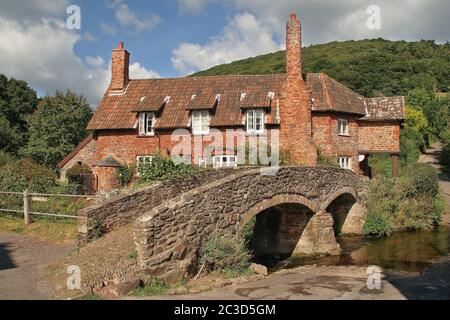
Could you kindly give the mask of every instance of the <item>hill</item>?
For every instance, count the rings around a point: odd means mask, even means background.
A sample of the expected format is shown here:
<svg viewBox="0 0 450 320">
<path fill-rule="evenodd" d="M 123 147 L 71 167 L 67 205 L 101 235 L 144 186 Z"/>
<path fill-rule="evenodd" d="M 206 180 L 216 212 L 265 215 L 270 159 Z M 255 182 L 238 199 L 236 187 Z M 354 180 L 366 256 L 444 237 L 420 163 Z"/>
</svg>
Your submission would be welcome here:
<svg viewBox="0 0 450 320">
<path fill-rule="evenodd" d="M 433 41 L 408 42 L 404 41 L 391 41 L 380 39 L 369 40 L 334 42 L 306 47 L 303 51 L 304 72 L 323 72 L 357 92 L 368 97 L 388 95 L 407 95 L 411 90 L 419 88 L 437 92 L 450 92 L 450 42 L 440 46 Z M 285 51 L 278 52 L 264 55 L 214 67 L 208 70 L 196 73 L 192 76 L 242 74 L 262 74 L 285 73 Z"/>
</svg>

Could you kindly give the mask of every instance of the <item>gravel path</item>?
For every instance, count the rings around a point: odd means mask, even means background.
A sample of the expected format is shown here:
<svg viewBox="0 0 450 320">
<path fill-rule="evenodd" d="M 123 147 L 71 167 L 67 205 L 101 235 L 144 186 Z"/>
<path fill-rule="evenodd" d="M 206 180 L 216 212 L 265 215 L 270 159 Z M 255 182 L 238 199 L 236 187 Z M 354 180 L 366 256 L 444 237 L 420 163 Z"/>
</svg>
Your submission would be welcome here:
<svg viewBox="0 0 450 320">
<path fill-rule="evenodd" d="M 48 298 L 46 285 L 38 280 L 40 273 L 46 265 L 73 250 L 74 245 L 62 244 L 57 244 L 36 239 L 25 235 L 12 233 L 0 233 L 0 300 L 42 300 Z"/>
<path fill-rule="evenodd" d="M 438 172 L 439 183 L 440 187 L 442 193 L 448 209 L 450 209 L 450 178 L 442 171 L 442 167 L 439 163 L 439 157 L 442 150 L 442 143 L 435 143 L 427 150 L 425 154 L 421 155 L 418 162 L 429 164 L 436 168 Z M 450 225 L 450 213 L 448 213 L 443 216 L 442 223 L 444 225 Z"/>
</svg>

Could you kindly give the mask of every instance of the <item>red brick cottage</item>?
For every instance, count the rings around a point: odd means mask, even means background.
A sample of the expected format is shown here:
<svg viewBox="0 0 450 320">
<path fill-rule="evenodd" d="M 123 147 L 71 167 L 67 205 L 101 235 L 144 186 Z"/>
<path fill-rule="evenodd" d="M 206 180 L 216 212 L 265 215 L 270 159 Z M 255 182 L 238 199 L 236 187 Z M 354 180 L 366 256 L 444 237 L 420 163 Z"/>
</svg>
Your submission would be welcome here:
<svg viewBox="0 0 450 320">
<path fill-rule="evenodd" d="M 262 135 L 271 136 L 276 130 L 279 134 L 280 151 L 288 150 L 291 161 L 298 164 L 316 165 L 318 152 L 327 157 L 333 157 L 344 168 L 350 169 L 359 174 L 368 174 L 368 156 L 372 154 L 388 154 L 392 156 L 393 173 L 397 174 L 397 162 L 400 151 L 400 127 L 404 117 L 404 97 L 365 98 L 324 74 L 302 74 L 301 24 L 293 13 L 287 24 L 286 45 L 287 74 L 191 77 L 171 79 L 157 79 L 135 80 L 129 79 L 129 63 L 130 55 L 124 48 L 122 43 L 112 52 L 112 76 L 111 83 L 87 128 L 93 133 L 59 164 L 63 179 L 67 170 L 79 162 L 90 166 L 96 178 L 96 189 L 105 190 L 117 187 L 116 167 L 141 161 L 151 161 L 151 155 L 157 152 L 168 157 L 179 142 L 173 140 L 174 135 L 183 135 L 191 141 L 200 136 L 203 140 L 195 152 L 182 153 L 183 158 L 195 164 L 212 164 L 216 167 L 233 166 L 243 161 L 228 147 L 207 157 L 204 150 L 209 143 L 208 138 L 213 129 L 225 133 L 231 129 L 239 129 L 249 136 Z"/>
</svg>

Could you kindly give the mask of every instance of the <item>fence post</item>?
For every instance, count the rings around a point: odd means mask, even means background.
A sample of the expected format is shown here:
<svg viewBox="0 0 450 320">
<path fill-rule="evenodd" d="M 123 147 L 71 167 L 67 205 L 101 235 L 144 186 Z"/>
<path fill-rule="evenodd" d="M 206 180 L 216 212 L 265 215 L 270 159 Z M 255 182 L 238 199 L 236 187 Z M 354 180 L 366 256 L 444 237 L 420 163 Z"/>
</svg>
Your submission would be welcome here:
<svg viewBox="0 0 450 320">
<path fill-rule="evenodd" d="M 30 214 L 30 207 L 31 203 L 28 189 L 25 189 L 23 195 L 23 205 L 24 219 L 25 225 L 29 225 L 31 221 Z"/>
</svg>

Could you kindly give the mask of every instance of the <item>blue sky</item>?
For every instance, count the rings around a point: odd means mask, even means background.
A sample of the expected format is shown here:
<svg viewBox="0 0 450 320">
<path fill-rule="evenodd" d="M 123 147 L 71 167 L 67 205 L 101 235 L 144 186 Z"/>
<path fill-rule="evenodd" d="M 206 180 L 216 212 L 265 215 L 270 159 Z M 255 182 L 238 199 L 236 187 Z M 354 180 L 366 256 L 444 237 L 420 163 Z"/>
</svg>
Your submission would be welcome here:
<svg viewBox="0 0 450 320">
<path fill-rule="evenodd" d="M 285 24 L 290 12 L 296 12 L 302 22 L 304 45 L 346 40 L 384 37 L 393 40 L 409 40 L 432 39 L 442 43 L 449 40 L 450 20 L 447 16 L 450 11 L 450 1 L 446 0 L 233 0 L 31 0 L 26 1 L 0 0 L 0 73 L 26 81 L 41 95 L 59 90 L 71 89 L 86 96 L 92 105 L 96 105 L 110 82 L 110 62 L 111 50 L 122 40 L 132 56 L 130 71 L 132 78 L 168 77 L 179 77 L 220 64 L 284 49 Z M 78 5 L 81 11 L 81 30 L 69 30 L 66 26 L 67 8 L 72 5 Z M 370 16 L 368 8 L 375 4 L 380 10 L 380 29 L 368 28 L 367 21 Z"/>
<path fill-rule="evenodd" d="M 212 6 L 199 15 L 181 14 L 176 1 L 148 1 L 136 0 L 123 2 L 129 7 L 130 11 L 135 13 L 138 19 L 144 20 L 156 14 L 161 20 L 153 27 L 140 31 L 132 27 L 122 27 L 115 17 L 115 8 L 111 8 L 106 1 L 84 1 L 71 2 L 80 6 L 82 14 L 82 28 L 79 33 L 83 34 L 84 30 L 95 36 L 96 40 L 80 42 L 75 48 L 75 52 L 81 56 L 100 56 L 107 60 L 112 49 L 120 39 L 125 42 L 126 47 L 132 54 L 132 61 L 139 61 L 146 69 L 155 71 L 165 77 L 171 77 L 180 76 L 180 72 L 174 69 L 171 60 L 172 50 L 184 42 L 201 43 L 220 33 L 227 22 L 227 17 L 233 13 L 229 6 Z M 118 32 L 109 34 L 102 30 L 102 26 L 108 25 Z"/>
</svg>

